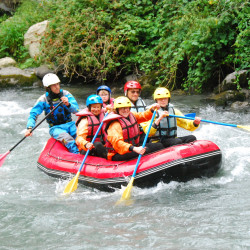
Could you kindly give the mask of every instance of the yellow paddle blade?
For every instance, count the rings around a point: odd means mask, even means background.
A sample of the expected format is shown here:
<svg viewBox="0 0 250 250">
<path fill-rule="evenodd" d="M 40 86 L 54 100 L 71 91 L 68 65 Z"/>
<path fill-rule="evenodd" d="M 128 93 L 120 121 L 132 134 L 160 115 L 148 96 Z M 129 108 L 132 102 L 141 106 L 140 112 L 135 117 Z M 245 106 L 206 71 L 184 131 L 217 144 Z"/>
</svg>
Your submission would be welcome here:
<svg viewBox="0 0 250 250">
<path fill-rule="evenodd" d="M 238 128 L 244 129 L 249 131 L 250 133 L 250 126 L 247 126 L 237 125 Z"/>
<path fill-rule="evenodd" d="M 78 172 L 74 178 L 69 182 L 65 188 L 64 192 L 62 193 L 64 194 L 68 194 L 74 192 L 77 188 L 78 183 L 78 179 L 80 172 Z"/>
<path fill-rule="evenodd" d="M 135 177 L 132 177 L 129 183 L 124 191 L 120 200 L 118 201 L 117 201 L 116 205 L 118 205 L 123 202 L 126 201 L 128 201 L 130 199 L 131 195 L 131 191 L 133 186 L 134 178 Z"/>
</svg>

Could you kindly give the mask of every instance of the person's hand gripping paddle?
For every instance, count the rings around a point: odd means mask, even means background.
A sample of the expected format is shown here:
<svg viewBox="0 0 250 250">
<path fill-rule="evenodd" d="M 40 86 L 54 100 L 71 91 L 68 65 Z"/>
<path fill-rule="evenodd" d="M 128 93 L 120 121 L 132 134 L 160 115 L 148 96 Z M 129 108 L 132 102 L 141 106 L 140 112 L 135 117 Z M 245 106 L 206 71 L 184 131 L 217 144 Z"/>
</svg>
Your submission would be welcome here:
<svg viewBox="0 0 250 250">
<path fill-rule="evenodd" d="M 78 171 L 76 175 L 66 186 L 64 190 L 63 194 L 69 194 L 73 192 L 77 189 L 78 183 L 78 179 L 81 171 L 83 167 L 87 157 L 90 151 L 90 149 L 88 149 L 82 162 Z M 105 115 L 98 129 L 91 142 L 93 144 L 101 129 L 103 124 L 103 120 L 105 119 L 109 112 L 109 110 Z"/>
<path fill-rule="evenodd" d="M 26 136 L 23 137 L 23 138 L 10 149 L 5 153 L 4 154 L 0 154 L 0 167 L 1 167 L 5 160 L 5 159 L 9 153 L 13 150 L 25 139 L 26 139 Z M 58 105 L 51 110 L 35 127 L 31 129 L 30 133 L 31 133 L 49 116 L 64 102 L 62 101 L 60 101 Z"/>
<path fill-rule="evenodd" d="M 130 181 L 124 191 L 120 200 L 116 202 L 116 205 L 118 205 L 123 202 L 130 203 L 129 201 L 131 196 L 131 192 L 133 185 L 134 179 L 139 165 L 142 155 L 140 154 L 137 160 L 137 162 L 135 166 L 134 171 L 130 180 Z M 151 120 L 148 130 L 144 139 L 142 147 L 144 148 L 146 144 L 146 142 L 148 138 L 150 130 L 152 126 L 153 122 L 154 121 L 157 110 L 155 109 L 152 117 Z"/>
</svg>

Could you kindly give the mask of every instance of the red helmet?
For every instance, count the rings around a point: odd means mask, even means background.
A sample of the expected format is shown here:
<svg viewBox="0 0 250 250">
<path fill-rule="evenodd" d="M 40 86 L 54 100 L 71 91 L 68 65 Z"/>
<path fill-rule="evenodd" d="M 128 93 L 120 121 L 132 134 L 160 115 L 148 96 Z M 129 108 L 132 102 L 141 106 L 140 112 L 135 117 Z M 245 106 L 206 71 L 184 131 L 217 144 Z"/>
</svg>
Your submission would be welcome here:
<svg viewBox="0 0 250 250">
<path fill-rule="evenodd" d="M 131 88 L 135 89 L 133 88 L 138 89 L 142 90 L 141 89 L 141 86 L 139 82 L 132 80 L 133 81 L 129 81 L 125 83 L 124 87 L 124 91 L 125 95 L 128 89 L 133 89 Z"/>
</svg>

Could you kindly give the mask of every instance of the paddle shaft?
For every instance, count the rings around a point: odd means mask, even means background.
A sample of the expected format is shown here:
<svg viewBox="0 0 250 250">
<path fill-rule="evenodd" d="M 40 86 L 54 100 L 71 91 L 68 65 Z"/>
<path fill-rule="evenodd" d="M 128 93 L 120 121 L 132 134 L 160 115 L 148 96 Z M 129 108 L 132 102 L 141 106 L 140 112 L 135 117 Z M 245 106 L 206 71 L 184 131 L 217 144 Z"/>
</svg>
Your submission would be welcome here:
<svg viewBox="0 0 250 250">
<path fill-rule="evenodd" d="M 61 100 L 60 103 L 49 112 L 34 128 L 32 128 L 30 132 L 32 133 L 48 116 L 52 114 L 51 113 L 57 109 L 63 102 Z M 22 139 L 9 150 L 10 152 L 14 149 L 25 139 L 26 139 L 26 137 L 25 135 Z"/>
<path fill-rule="evenodd" d="M 199 120 L 202 122 L 203 122 L 215 124 L 220 125 L 226 126 L 237 127 L 237 125 L 233 124 L 224 123 L 212 121 L 203 119 Z M 179 118 L 186 119 L 195 120 L 195 118 L 186 116 L 182 116 L 174 115 L 169 114 L 169 116 Z"/>
<path fill-rule="evenodd" d="M 150 131 L 151 128 L 156 114 L 156 110 L 154 110 L 153 116 L 152 116 L 150 124 L 147 132 L 143 142 L 142 147 L 144 148 L 146 144 L 146 142 L 148 138 Z M 141 159 L 142 155 L 140 154 L 137 160 L 137 161 L 132 177 L 133 178 L 135 177 L 137 170 L 138 167 Z"/>
<path fill-rule="evenodd" d="M 104 117 L 98 129 L 91 142 L 93 144 L 101 129 L 104 121 L 103 120 L 105 119 L 109 112 L 107 112 Z M 80 167 L 78 171 L 79 172 L 81 171 L 83 166 L 90 151 L 90 149 L 88 149 L 82 162 Z"/>
</svg>

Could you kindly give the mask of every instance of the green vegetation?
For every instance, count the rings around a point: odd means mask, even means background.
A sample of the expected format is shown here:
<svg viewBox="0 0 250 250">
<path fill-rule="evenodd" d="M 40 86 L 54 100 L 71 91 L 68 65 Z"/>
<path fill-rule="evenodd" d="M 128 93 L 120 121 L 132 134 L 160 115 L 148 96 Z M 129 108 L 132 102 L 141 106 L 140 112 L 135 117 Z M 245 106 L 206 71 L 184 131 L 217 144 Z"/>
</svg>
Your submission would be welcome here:
<svg viewBox="0 0 250 250">
<path fill-rule="evenodd" d="M 220 82 L 227 74 L 239 69 L 249 69 L 250 50 L 249 45 L 249 14 L 250 10 L 248 1 L 236 0 L 232 1 L 224 0 L 199 0 L 195 1 L 181 0 L 163 0 L 159 1 L 139 0 L 121 0 L 117 1 L 101 0 L 49 0 L 43 1 L 23 0 L 22 4 L 11 19 L 0 22 L 0 57 L 13 56 L 23 67 L 27 67 L 31 64 L 54 64 L 70 77 L 78 75 L 83 76 L 88 81 L 93 80 L 103 82 L 117 81 L 120 77 L 133 73 L 145 75 L 154 79 L 152 84 L 166 86 L 171 89 L 180 88 L 190 91 L 201 92 L 205 90 L 210 90 Z M 50 20 L 50 27 L 43 40 L 42 49 L 42 54 L 39 58 L 29 59 L 27 50 L 23 46 L 23 35 L 31 25 L 46 20 Z"/>
<path fill-rule="evenodd" d="M 23 46 L 24 40 L 24 35 L 27 31 L 29 27 L 38 22 L 42 21 L 51 15 L 44 15 L 47 13 L 43 10 L 43 6 L 32 0 L 24 1 L 23 2 L 12 17 L 8 18 L 4 15 L 0 20 L 0 58 L 8 56 L 12 57 L 20 63 L 21 63 L 20 67 L 21 66 L 31 67 L 35 62 L 29 56 L 28 50 Z"/>
</svg>

